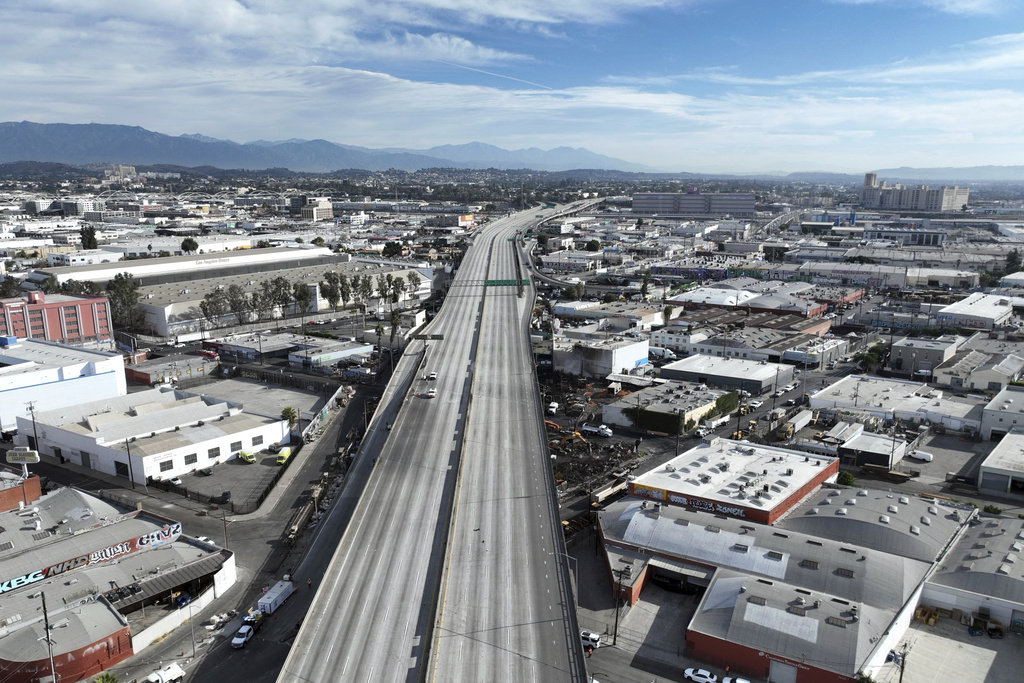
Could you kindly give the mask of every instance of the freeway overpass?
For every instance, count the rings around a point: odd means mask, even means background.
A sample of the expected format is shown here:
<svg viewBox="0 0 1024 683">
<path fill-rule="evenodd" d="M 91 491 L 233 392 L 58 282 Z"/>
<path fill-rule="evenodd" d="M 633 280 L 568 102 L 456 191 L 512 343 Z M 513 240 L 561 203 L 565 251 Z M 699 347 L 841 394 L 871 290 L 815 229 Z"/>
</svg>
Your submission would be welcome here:
<svg viewBox="0 0 1024 683">
<path fill-rule="evenodd" d="M 485 225 L 466 255 L 443 307 L 424 333 L 432 339 L 412 342 L 399 364 L 387 393 L 404 401 L 379 452 L 364 452 L 360 458 L 375 458 L 374 468 L 277 680 L 283 683 L 319 681 L 481 681 L 500 677 L 516 681 L 583 682 L 585 675 L 555 498 L 547 460 L 542 418 L 527 332 L 534 290 L 519 286 L 527 272 L 516 234 L 539 222 L 533 209 Z M 574 209 L 562 207 L 543 212 L 545 218 Z"/>
</svg>

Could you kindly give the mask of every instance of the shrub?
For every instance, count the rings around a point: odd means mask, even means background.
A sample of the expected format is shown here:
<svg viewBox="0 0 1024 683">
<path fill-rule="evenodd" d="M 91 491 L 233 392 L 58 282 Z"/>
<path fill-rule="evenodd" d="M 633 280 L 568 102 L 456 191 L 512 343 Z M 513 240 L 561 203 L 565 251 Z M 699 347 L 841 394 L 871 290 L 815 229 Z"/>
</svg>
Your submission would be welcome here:
<svg viewBox="0 0 1024 683">
<path fill-rule="evenodd" d="M 999 507 L 993 504 L 989 504 L 984 506 L 983 511 L 987 513 L 997 515 L 1001 514 L 1003 510 Z"/>
<path fill-rule="evenodd" d="M 846 471 L 841 471 L 837 478 L 837 483 L 844 486 L 852 486 L 855 482 L 855 477 L 850 472 Z"/>
</svg>

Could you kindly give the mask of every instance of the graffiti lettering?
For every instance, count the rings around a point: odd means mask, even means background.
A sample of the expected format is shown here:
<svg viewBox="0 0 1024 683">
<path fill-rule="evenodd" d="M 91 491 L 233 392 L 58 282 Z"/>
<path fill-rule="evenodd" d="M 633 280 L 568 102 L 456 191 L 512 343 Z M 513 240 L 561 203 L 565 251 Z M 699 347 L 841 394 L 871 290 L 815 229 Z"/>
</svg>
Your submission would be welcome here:
<svg viewBox="0 0 1024 683">
<path fill-rule="evenodd" d="M 661 500 L 665 500 L 665 493 L 663 490 L 645 486 L 640 486 L 634 485 L 634 494 L 640 496 Z"/>
<path fill-rule="evenodd" d="M 139 547 L 154 546 L 159 545 L 167 541 L 172 541 L 181 535 L 182 527 L 181 522 L 167 526 L 138 538 L 136 542 Z"/>
<path fill-rule="evenodd" d="M 42 571 L 36 571 L 31 573 L 0 583 L 0 594 L 1 594 L 44 579 L 46 574 Z"/>
<path fill-rule="evenodd" d="M 121 555 L 129 553 L 133 550 L 130 543 L 125 542 L 114 545 L 92 553 L 89 555 L 88 564 L 93 564 L 109 560 Z"/>
</svg>

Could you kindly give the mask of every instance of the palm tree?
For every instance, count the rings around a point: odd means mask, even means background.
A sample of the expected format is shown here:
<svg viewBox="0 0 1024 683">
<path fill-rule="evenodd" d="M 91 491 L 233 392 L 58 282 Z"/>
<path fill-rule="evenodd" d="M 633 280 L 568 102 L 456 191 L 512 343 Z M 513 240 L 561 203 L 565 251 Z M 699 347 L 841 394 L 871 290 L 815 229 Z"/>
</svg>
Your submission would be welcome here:
<svg viewBox="0 0 1024 683">
<path fill-rule="evenodd" d="M 281 413 L 281 419 L 289 421 L 288 422 L 290 430 L 295 427 L 299 419 L 298 413 L 294 407 L 285 407 Z"/>
<path fill-rule="evenodd" d="M 93 679 L 93 683 L 118 683 L 119 681 L 118 677 L 114 674 L 110 672 L 102 672 Z"/>
</svg>

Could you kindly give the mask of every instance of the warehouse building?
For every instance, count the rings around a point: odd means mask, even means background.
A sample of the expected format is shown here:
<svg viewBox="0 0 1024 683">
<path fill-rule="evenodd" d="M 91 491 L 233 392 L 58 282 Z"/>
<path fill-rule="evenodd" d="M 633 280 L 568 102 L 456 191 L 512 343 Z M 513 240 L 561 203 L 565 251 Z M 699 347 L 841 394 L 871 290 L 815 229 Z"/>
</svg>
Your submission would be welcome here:
<svg viewBox="0 0 1024 683">
<path fill-rule="evenodd" d="M 1010 428 L 1006 434 L 981 463 L 979 471 L 978 486 L 979 490 L 999 494 L 1024 494 L 1024 426 L 1016 426 Z"/>
<path fill-rule="evenodd" d="M 980 293 L 975 293 L 960 301 L 940 309 L 935 317 L 939 326 L 990 330 L 998 326 L 1002 326 L 1013 317 L 1013 309 L 1011 299 L 1005 296 Z"/>
<path fill-rule="evenodd" d="M 744 390 L 755 396 L 766 394 L 792 382 L 794 377 L 794 366 L 790 365 L 725 357 L 721 358 L 703 355 L 695 355 L 670 363 L 661 368 L 661 378 L 690 381 L 728 390 Z"/>
<path fill-rule="evenodd" d="M 8 433 L 18 428 L 17 417 L 28 418 L 33 410 L 37 411 L 60 408 L 78 403 L 84 397 L 95 399 L 112 398 L 125 395 L 127 391 L 123 357 L 119 354 L 33 339 L 17 340 L 0 337 L 0 429 Z M 21 433 L 30 439 L 28 444 L 34 448 L 33 429 Z"/>
<path fill-rule="evenodd" d="M 686 382 L 667 382 L 642 389 L 617 401 L 603 406 L 601 413 L 601 421 L 608 426 L 635 427 L 673 434 L 685 432 L 688 425 L 695 425 L 716 408 L 717 401 L 728 393 L 722 390 L 710 389 L 703 385 Z"/>
<path fill-rule="evenodd" d="M 233 553 L 183 536 L 181 522 L 138 510 L 123 510 L 75 489 L 64 488 L 43 496 L 29 505 L 0 512 L 0 527 L 6 530 L 0 538 L 0 591 L 3 605 L 0 624 L 0 669 L 11 683 L 41 683 L 54 680 L 50 666 L 50 647 L 57 680 L 68 682 L 84 680 L 140 652 L 184 621 L 170 596 L 188 593 L 199 610 L 224 593 L 237 579 Z M 149 607 L 149 619 L 137 621 L 133 615 Z M 166 612 L 167 616 L 153 623 L 153 612 Z"/>
<path fill-rule="evenodd" d="M 621 597 L 632 604 L 649 581 L 705 589 L 684 637 L 687 655 L 752 679 L 791 683 L 829 681 L 852 683 L 860 671 L 873 672 L 885 664 L 887 653 L 898 645 L 911 620 L 925 579 L 934 562 L 942 562 L 950 545 L 973 514 L 940 504 L 909 503 L 905 510 L 875 516 L 877 505 L 900 505 L 875 490 L 859 500 L 885 499 L 872 503 L 871 515 L 859 517 L 837 512 L 842 507 L 821 502 L 857 498 L 857 490 L 829 488 L 808 493 L 815 506 L 791 510 L 790 516 L 824 516 L 827 509 L 835 523 L 825 529 L 835 539 L 783 528 L 764 526 L 714 510 L 707 512 L 628 497 L 610 504 L 599 515 L 599 529 L 611 579 Z M 913 526 L 929 528 L 916 536 Z M 921 512 L 932 524 L 918 521 Z"/>
<path fill-rule="evenodd" d="M 763 524 L 772 524 L 810 492 L 838 476 L 839 462 L 834 458 L 712 437 L 704 440 L 700 445 L 633 479 L 629 485 L 629 494 L 662 503 L 744 519 Z"/>
<path fill-rule="evenodd" d="M 140 484 L 150 479 L 164 480 L 237 458 L 242 451 L 257 451 L 290 438 L 288 421 L 245 412 L 240 404 L 175 391 L 163 388 L 63 407 L 55 410 L 36 411 L 35 420 L 19 417 L 16 444 L 28 445 L 28 435 L 38 434 L 35 450 L 114 476 L 129 478 Z"/>
</svg>

